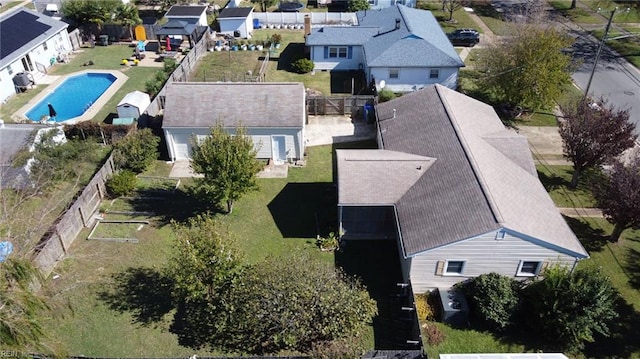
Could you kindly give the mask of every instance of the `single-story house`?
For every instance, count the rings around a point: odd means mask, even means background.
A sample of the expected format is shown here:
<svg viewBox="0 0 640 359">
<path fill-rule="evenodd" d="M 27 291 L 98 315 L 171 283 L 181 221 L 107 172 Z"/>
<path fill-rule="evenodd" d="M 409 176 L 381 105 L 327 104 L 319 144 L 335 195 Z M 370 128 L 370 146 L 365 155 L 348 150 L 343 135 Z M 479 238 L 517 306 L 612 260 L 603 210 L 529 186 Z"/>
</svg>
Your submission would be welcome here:
<svg viewBox="0 0 640 359">
<path fill-rule="evenodd" d="M 127 118 L 131 117 L 137 119 L 143 114 L 151 103 L 150 98 L 148 94 L 140 91 L 134 91 L 125 95 L 123 99 L 117 104 L 117 113 L 119 118 Z"/>
<path fill-rule="evenodd" d="M 384 8 L 393 6 L 399 4 L 403 5 L 408 7 L 415 8 L 416 4 L 416 0 L 368 0 L 370 10 L 376 10 Z"/>
<path fill-rule="evenodd" d="M 232 134 L 238 126 L 244 127 L 254 143 L 258 159 L 273 159 L 276 163 L 302 159 L 304 155 L 304 126 L 306 118 L 305 111 L 305 89 L 302 83 L 208 83 L 173 82 L 167 88 L 162 128 L 164 133 L 171 161 L 189 160 L 191 154 L 192 140 L 209 136 L 212 127 L 220 124 Z"/>
<path fill-rule="evenodd" d="M 67 55 L 72 49 L 67 30 L 68 24 L 24 7 L 12 9 L 0 17 L 0 104 L 17 92 L 18 86 L 25 88 L 29 85 L 36 83 L 57 60 L 61 56 Z"/>
<path fill-rule="evenodd" d="M 386 8 L 356 12 L 357 24 L 353 26 L 325 26 L 313 29 L 306 39 L 306 44 L 309 48 L 310 58 L 314 63 L 316 71 L 352 70 L 363 70 L 368 83 L 374 83 L 378 90 L 386 88 L 396 92 L 414 91 L 430 84 L 440 84 L 450 88 L 457 88 L 458 71 L 464 64 L 431 12 L 412 8 L 402 5 L 396 5 Z"/>
<path fill-rule="evenodd" d="M 227 7 L 221 11 L 217 18 L 220 28 L 221 33 L 232 35 L 236 37 L 246 38 L 250 38 L 253 31 L 253 7 L 232 7 L 234 8 Z"/>
<path fill-rule="evenodd" d="M 371 239 L 394 240 L 398 242 L 403 278 L 412 285 L 415 294 L 441 287 L 448 288 L 461 281 L 485 273 L 494 272 L 520 279 L 535 277 L 551 264 L 573 267 L 588 254 L 565 221 L 539 180 L 526 138 L 504 127 L 492 107 L 441 85 L 433 85 L 377 106 L 378 150 L 337 150 L 339 230 L 345 240 Z"/>
<path fill-rule="evenodd" d="M 165 13 L 165 17 L 169 20 L 185 21 L 185 22 L 199 26 L 208 26 L 206 10 L 207 10 L 207 6 L 191 5 L 174 5 Z"/>
</svg>

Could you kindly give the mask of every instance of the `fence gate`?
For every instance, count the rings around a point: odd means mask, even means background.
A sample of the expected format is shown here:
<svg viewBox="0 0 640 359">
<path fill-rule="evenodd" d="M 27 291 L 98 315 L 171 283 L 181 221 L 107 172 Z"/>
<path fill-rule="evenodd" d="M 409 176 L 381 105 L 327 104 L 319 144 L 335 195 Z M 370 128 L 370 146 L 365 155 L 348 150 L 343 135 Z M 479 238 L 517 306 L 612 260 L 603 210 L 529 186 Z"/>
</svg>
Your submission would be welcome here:
<svg viewBox="0 0 640 359">
<path fill-rule="evenodd" d="M 352 115 L 366 104 L 374 104 L 374 96 L 348 96 L 344 97 L 334 96 L 329 97 L 323 96 L 309 96 L 307 99 L 307 113 L 310 115 Z"/>
</svg>

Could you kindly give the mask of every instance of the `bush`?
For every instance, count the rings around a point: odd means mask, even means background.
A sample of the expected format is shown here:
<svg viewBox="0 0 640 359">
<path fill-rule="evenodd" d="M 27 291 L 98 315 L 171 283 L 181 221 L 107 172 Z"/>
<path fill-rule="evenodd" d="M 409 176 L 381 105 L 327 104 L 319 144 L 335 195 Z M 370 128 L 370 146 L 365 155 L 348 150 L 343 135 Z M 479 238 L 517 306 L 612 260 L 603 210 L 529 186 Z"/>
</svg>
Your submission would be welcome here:
<svg viewBox="0 0 640 359">
<path fill-rule="evenodd" d="M 519 307 L 519 296 L 521 292 L 521 283 L 511 278 L 495 273 L 483 274 L 462 285 L 462 290 L 468 299 L 471 307 L 472 315 L 484 326 L 490 329 L 498 331 L 503 331 L 513 324 L 514 315 L 517 311 Z"/>
<path fill-rule="evenodd" d="M 154 162 L 158 155 L 157 147 L 160 141 L 160 139 L 152 133 L 150 129 L 143 129 L 134 132 L 130 135 L 117 142 L 114 147 L 114 162 L 118 168 L 127 169 L 137 173 L 141 173 L 146 169 Z"/>
<path fill-rule="evenodd" d="M 419 294 L 415 295 L 415 304 L 417 313 L 419 320 L 428 320 L 430 321 L 435 319 L 434 313 L 432 308 L 429 302 L 429 293 Z"/>
<path fill-rule="evenodd" d="M 388 89 L 380 89 L 382 90 L 378 91 L 378 98 L 380 103 L 389 101 L 397 97 L 397 95 L 392 91 Z"/>
<path fill-rule="evenodd" d="M 423 325 L 423 333 L 426 338 L 427 342 L 430 346 L 436 346 L 442 344 L 446 340 L 446 336 L 444 332 L 434 323 L 427 323 Z"/>
<path fill-rule="evenodd" d="M 311 359 L 349 359 L 361 357 L 363 350 L 361 347 L 362 340 L 359 338 L 350 338 L 342 338 L 329 341 L 316 342 L 312 344 L 310 352 L 308 353 Z"/>
<path fill-rule="evenodd" d="M 271 37 L 270 39 L 272 44 L 277 44 L 281 43 L 282 39 L 282 36 L 280 34 L 276 33 L 274 33 Z"/>
<path fill-rule="evenodd" d="M 312 71 L 313 71 L 315 65 L 314 64 L 311 60 L 304 58 L 296 60 L 292 63 L 292 67 L 294 71 L 301 74 L 308 73 Z"/>
<path fill-rule="evenodd" d="M 123 170 L 123 171 L 113 174 L 112 177 L 107 180 L 106 185 L 107 190 L 112 197 L 117 197 L 125 195 L 130 193 L 136 188 L 137 184 L 137 178 L 135 174 L 131 171 L 127 170 Z"/>
</svg>

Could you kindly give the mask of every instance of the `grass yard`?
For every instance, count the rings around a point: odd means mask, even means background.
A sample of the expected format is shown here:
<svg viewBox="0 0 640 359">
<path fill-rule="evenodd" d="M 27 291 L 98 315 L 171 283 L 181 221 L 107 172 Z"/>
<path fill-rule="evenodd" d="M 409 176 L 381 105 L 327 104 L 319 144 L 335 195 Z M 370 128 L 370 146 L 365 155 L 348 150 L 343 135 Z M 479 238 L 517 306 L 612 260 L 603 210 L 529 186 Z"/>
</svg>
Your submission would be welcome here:
<svg viewBox="0 0 640 359">
<path fill-rule="evenodd" d="M 93 240 L 133 240 L 137 239 L 137 233 L 145 227 L 146 223 L 130 223 L 124 222 L 129 219 L 110 219 L 104 222 L 98 222 L 89 236 L 88 239 Z M 117 222 L 122 220 L 123 222 Z"/>
<path fill-rule="evenodd" d="M 291 71 L 290 66 L 292 62 L 305 56 L 303 30 L 286 30 L 262 29 L 254 31 L 252 42 L 267 41 L 275 33 L 282 35 L 281 48 L 272 50 L 264 78 L 266 82 L 303 82 L 305 87 L 320 91 L 327 96 L 331 93 L 329 72 L 320 72 L 305 74 L 299 74 Z M 221 51 L 209 53 L 201 59 L 199 65 L 191 76 L 189 81 L 249 81 L 248 70 L 254 76 L 258 75 L 262 61 L 267 51 Z"/>
<path fill-rule="evenodd" d="M 575 9 L 570 9 L 571 0 L 551 0 L 547 2 L 556 10 L 559 11 L 564 16 L 568 18 L 573 22 L 580 24 L 597 24 L 606 22 L 601 17 L 594 13 L 596 11 L 589 11 L 578 7 Z"/>
<path fill-rule="evenodd" d="M 135 233 L 140 243 L 128 243 L 76 240 L 68 256 L 59 265 L 48 283 L 47 291 L 52 301 L 56 315 L 46 319 L 45 325 L 54 345 L 63 348 L 68 354 L 101 357 L 159 357 L 210 356 L 226 354 L 195 350 L 180 346 L 175 335 L 169 331 L 173 312 L 168 293 L 157 290 L 164 279 L 161 271 L 170 256 L 174 235 L 168 222 L 170 218 L 182 219 L 193 214 L 198 207 L 188 196 L 178 193 L 168 199 L 138 203 L 117 199 L 112 206 L 121 210 L 137 210 L 143 206 L 151 206 L 159 215 L 147 218 L 152 222 Z M 305 252 L 330 266 L 336 265 L 333 253 L 321 252 L 316 246 L 315 241 L 318 230 L 325 233 L 335 227 L 335 189 L 333 185 L 333 146 L 309 147 L 306 168 L 289 168 L 289 177 L 285 179 L 259 179 L 260 190 L 247 195 L 235 203 L 233 214 L 219 216 L 221 222 L 232 232 L 244 262 L 255 263 L 269 255 L 280 256 L 295 252 Z M 340 146 L 374 147 L 376 143 L 340 144 Z M 128 284 L 124 296 L 113 296 L 114 289 L 123 292 L 122 284 Z M 159 162 L 152 172 L 157 174 L 167 171 Z M 373 331 L 366 338 L 368 347 L 373 347 Z M 123 219 L 128 217 L 108 213 L 107 218 Z M 89 233 L 85 231 L 79 238 L 86 238 Z M 189 180 L 180 186 L 184 189 Z M 139 215 L 128 218 L 145 218 Z M 102 208 L 110 208 L 106 202 Z"/>
<path fill-rule="evenodd" d="M 442 11 L 442 1 L 428 1 L 420 0 L 417 4 L 417 8 L 431 11 L 445 32 L 451 32 L 458 28 L 474 28 L 481 32 L 483 32 L 471 18 L 467 12 L 463 9 L 460 9 L 454 12 L 453 17 L 453 21 L 449 21 L 449 13 L 445 11 Z"/>
<path fill-rule="evenodd" d="M 594 175 L 589 172 L 585 172 L 582 176 L 576 189 L 571 189 L 568 187 L 573 173 L 573 168 L 570 166 L 560 166 L 538 165 L 536 167 L 541 181 L 549 193 L 555 204 L 559 207 L 564 207 L 587 208 L 595 206 L 595 201 L 590 189 L 589 182 Z"/>
<path fill-rule="evenodd" d="M 607 40 L 606 44 L 635 66 L 640 68 L 640 41 L 638 37 L 631 37 L 615 40 Z M 595 37 L 601 39 L 604 33 L 604 30 L 597 30 L 590 33 Z M 611 31 L 608 36 L 608 38 L 613 38 L 622 34 L 616 31 Z M 634 28 L 632 32 L 636 33 L 640 31 L 640 29 Z"/>
</svg>

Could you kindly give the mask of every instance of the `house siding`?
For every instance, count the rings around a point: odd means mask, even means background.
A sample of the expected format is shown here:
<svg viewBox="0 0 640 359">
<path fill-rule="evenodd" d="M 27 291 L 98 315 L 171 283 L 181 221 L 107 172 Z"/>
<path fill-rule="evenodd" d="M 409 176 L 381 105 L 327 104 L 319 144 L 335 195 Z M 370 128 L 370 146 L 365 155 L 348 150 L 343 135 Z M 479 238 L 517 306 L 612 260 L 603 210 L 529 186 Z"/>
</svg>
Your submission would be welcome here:
<svg viewBox="0 0 640 359">
<path fill-rule="evenodd" d="M 249 38 L 253 30 L 253 13 L 251 13 L 245 18 L 227 18 L 219 19 L 221 33 L 233 34 L 234 31 L 239 31 L 242 38 Z"/>
<path fill-rule="evenodd" d="M 436 249 L 414 256 L 411 261 L 410 278 L 415 293 L 422 293 L 438 287 L 449 287 L 461 281 L 483 274 L 493 272 L 523 280 L 531 277 L 524 277 L 516 276 L 517 271 L 521 260 L 555 263 L 571 268 L 576 262 L 576 258 L 558 252 L 507 233 L 503 239 L 496 240 L 498 230 L 467 240 Z M 466 261 L 462 275 L 448 276 L 436 275 L 436 269 L 439 261 L 458 260 Z"/>
<path fill-rule="evenodd" d="M 268 159 L 272 157 L 271 136 L 285 136 L 286 149 L 288 152 L 288 158 L 295 160 L 302 158 L 304 151 L 302 139 L 302 128 L 294 129 L 256 128 L 247 128 L 247 134 L 251 137 L 257 152 L 256 157 L 262 159 Z M 194 134 L 200 138 L 205 137 L 210 133 L 210 128 L 164 128 L 165 136 L 170 157 L 172 161 L 181 160 L 186 160 L 190 158 L 191 146 L 190 139 Z M 234 129 L 226 129 L 230 133 L 234 133 Z"/>
<path fill-rule="evenodd" d="M 38 70 L 37 63 L 48 69 L 52 66 L 50 62 L 50 58 L 55 58 L 60 54 L 68 54 L 72 48 L 66 28 L 48 38 L 46 41 L 47 45 L 47 50 L 44 49 L 44 42 L 39 44 L 12 63 L 0 69 L 0 103 L 17 93 L 13 82 L 13 78 L 17 73 L 28 71 L 24 67 L 21 60 L 29 54 L 34 68 L 31 72 L 35 74 Z M 9 75 L 8 66 L 11 66 L 12 74 Z"/>
<path fill-rule="evenodd" d="M 333 59 L 325 58 L 325 46 L 311 46 L 310 51 L 310 58 L 314 63 L 314 70 L 318 71 L 327 70 L 356 70 L 365 68 L 362 47 L 360 46 L 351 46 L 351 59 L 347 58 L 338 59 L 336 58 Z M 330 45 L 333 46 L 347 46 L 345 45 Z"/>
<path fill-rule="evenodd" d="M 390 71 L 390 67 L 373 67 L 369 69 L 369 80 L 375 79 L 376 87 L 380 91 L 380 81 L 385 80 L 385 88 L 395 92 L 407 92 L 417 90 L 429 85 L 437 83 L 452 89 L 457 89 L 458 68 L 414 68 L 398 67 L 398 78 L 389 78 Z M 439 69 L 439 77 L 436 79 L 429 79 L 431 69 Z"/>
</svg>

